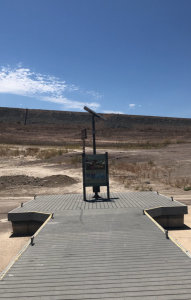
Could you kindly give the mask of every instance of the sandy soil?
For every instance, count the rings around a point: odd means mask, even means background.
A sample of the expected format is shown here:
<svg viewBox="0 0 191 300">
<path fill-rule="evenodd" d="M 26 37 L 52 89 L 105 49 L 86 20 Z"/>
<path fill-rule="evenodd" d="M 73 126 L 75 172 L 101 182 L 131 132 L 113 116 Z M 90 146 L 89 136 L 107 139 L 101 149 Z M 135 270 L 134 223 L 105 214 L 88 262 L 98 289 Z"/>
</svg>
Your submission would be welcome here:
<svg viewBox="0 0 191 300">
<path fill-rule="evenodd" d="M 26 243 L 30 237 L 15 237 L 17 238 L 12 237 L 12 227 L 11 222 L 8 222 L 7 217 L 7 212 L 19 206 L 21 202 L 25 203 L 31 199 L 30 197 L 1 197 L 0 200 L 0 258 L 1 256 L 0 263 L 0 273 L 3 271 L 15 256 L 22 248 Z"/>
<path fill-rule="evenodd" d="M 12 233 L 12 227 L 10 223 L 10 222 L 7 221 L 7 219 L 1 219 L 0 224 L 0 258 L 1 256 L 0 265 L 0 272 L 4 270 L 8 265 L 11 261 L 16 255 L 23 247 L 29 239 L 31 237 L 11 237 Z M 4 225 L 5 223 L 5 227 Z"/>
<path fill-rule="evenodd" d="M 186 226 L 185 225 L 182 229 L 176 230 L 169 230 L 170 235 L 174 237 L 183 247 L 191 253 L 191 206 L 188 206 L 188 214 L 184 216 L 184 223 Z"/>
<path fill-rule="evenodd" d="M 80 163 L 71 164 L 70 159 L 75 156 L 80 154 L 82 150 L 73 150 L 63 155 L 43 160 L 37 160 L 33 157 L 17 156 L 19 157 L 4 157 L 0 158 L 0 169 L 1 173 L 0 184 L 1 191 L 0 198 L 0 272 L 4 269 L 21 249 L 30 237 L 11 237 L 12 233 L 11 225 L 7 220 L 7 213 L 11 210 L 32 199 L 34 195 L 47 194 L 57 194 L 82 193 L 82 172 Z M 184 189 L 171 184 L 178 178 L 186 176 L 189 183 L 190 177 L 191 157 L 190 144 L 175 144 L 162 149 L 136 150 L 112 150 L 108 149 L 98 150 L 99 153 L 109 152 L 110 170 L 110 188 L 111 192 L 122 192 L 135 191 L 135 182 L 128 187 L 120 179 L 120 175 L 127 178 L 134 176 L 136 183 L 142 180 L 150 183 L 146 186 L 152 186 L 152 190 L 155 190 L 167 196 L 172 196 L 177 200 L 188 205 L 191 205 L 191 191 L 184 191 Z M 181 244 L 191 252 L 191 206 L 189 208 L 189 214 L 185 216 L 185 224 L 188 226 L 181 230 L 172 230 L 171 233 Z M 113 172 L 113 166 L 122 166 L 125 162 L 131 165 L 136 164 L 143 164 L 147 165 L 150 161 L 154 162 L 148 177 L 141 178 L 136 174 L 130 174 L 125 170 L 118 168 Z M 161 169 L 160 175 L 155 176 L 153 171 L 156 167 Z M 55 176 L 61 175 L 62 181 L 57 180 Z M 68 176 L 68 183 L 63 181 L 65 176 Z M 100 192 L 106 192 L 106 188 L 102 187 Z M 92 191 L 92 188 L 88 188 L 87 193 Z M 47 183 L 46 179 L 51 180 Z"/>
</svg>

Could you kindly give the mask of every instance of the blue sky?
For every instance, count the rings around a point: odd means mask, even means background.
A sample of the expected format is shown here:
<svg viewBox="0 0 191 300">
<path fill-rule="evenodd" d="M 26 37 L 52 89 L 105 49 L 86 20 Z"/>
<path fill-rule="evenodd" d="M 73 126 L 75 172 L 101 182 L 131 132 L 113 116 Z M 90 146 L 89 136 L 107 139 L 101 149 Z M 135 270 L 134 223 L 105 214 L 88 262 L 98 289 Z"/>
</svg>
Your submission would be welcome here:
<svg viewBox="0 0 191 300">
<path fill-rule="evenodd" d="M 139 115 L 147 115 L 191 118 L 191 0 L 26 0 L 1 0 L 0 22 L 0 106 L 9 107 L 77 111 L 83 111 L 83 106 L 87 105 L 98 112 L 110 112 Z"/>
</svg>

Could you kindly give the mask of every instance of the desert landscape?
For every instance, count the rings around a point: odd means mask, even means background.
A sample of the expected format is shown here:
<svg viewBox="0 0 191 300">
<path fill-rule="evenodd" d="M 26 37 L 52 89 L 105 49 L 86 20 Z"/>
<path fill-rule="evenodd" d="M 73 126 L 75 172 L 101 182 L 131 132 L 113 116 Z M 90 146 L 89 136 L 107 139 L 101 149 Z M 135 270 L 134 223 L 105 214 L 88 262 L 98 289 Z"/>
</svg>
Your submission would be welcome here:
<svg viewBox="0 0 191 300">
<path fill-rule="evenodd" d="M 91 123 L 65 124 L 47 124 L 39 125 L 38 123 L 25 125 L 9 118 L 9 122 L 4 120 L 0 118 L 0 167 L 1 171 L 0 180 L 1 193 L 0 198 L 0 254 L 1 258 L 0 265 L 0 273 L 5 268 L 25 244 L 29 237 L 13 236 L 11 223 L 7 221 L 7 213 L 13 209 L 28 201 L 37 195 L 82 193 L 82 168 L 81 164 L 82 144 L 80 137 L 81 129 L 87 128 L 88 136 L 86 143 L 86 153 L 92 153 L 92 142 Z M 189 251 L 191 251 L 191 176 L 190 172 L 191 166 L 191 153 L 190 149 L 191 137 L 191 126 L 186 125 L 176 126 L 157 125 L 154 123 L 150 125 L 137 125 L 131 128 L 119 127 L 108 129 L 103 122 L 97 122 L 96 127 L 97 132 L 96 137 L 97 153 L 109 153 L 109 165 L 110 187 L 111 192 L 146 191 L 157 191 L 189 206 L 189 214 L 185 216 L 185 227 L 180 230 L 171 230 L 171 234 Z M 107 188 L 103 187 L 100 192 L 105 192 Z M 91 192 L 93 188 L 87 188 L 87 192 Z"/>
</svg>

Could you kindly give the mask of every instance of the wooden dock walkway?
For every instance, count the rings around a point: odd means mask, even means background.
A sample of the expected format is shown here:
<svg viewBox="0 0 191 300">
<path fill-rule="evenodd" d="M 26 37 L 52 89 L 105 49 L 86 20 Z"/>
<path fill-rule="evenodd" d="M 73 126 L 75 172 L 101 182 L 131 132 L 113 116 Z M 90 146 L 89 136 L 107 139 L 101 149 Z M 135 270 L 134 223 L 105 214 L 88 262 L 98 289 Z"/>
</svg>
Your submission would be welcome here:
<svg viewBox="0 0 191 300">
<path fill-rule="evenodd" d="M 166 197 L 153 192 L 144 192 L 142 193 L 125 193 L 111 194 L 111 202 L 107 201 L 102 193 L 103 200 L 93 202 L 92 195 L 89 195 L 90 202 L 83 202 L 82 195 L 74 195 L 42 196 L 28 202 L 22 207 L 16 209 L 11 213 L 18 213 L 26 211 L 34 211 L 54 213 L 54 219 L 50 219 L 34 239 L 34 245 L 29 245 L 4 276 L 0 283 L 0 299 L 40 299 L 44 300 L 50 299 L 54 300 L 69 299 L 75 300 L 84 299 L 102 299 L 107 300 L 115 299 L 156 300 L 191 299 L 191 259 L 174 243 L 165 237 L 164 232 L 147 216 L 143 214 L 143 209 L 159 206 L 176 206 L 181 204 Z"/>
</svg>

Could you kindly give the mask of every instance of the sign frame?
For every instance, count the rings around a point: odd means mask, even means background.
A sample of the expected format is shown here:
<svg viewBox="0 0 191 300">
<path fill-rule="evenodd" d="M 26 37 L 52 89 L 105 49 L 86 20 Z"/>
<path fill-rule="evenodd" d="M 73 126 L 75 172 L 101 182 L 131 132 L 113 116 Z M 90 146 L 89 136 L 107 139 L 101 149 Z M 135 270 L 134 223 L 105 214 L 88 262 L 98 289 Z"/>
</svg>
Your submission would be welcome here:
<svg viewBox="0 0 191 300">
<path fill-rule="evenodd" d="M 109 182 L 108 161 L 108 152 L 104 153 L 106 154 L 88 154 L 82 153 L 82 160 L 83 180 L 83 191 L 84 201 L 86 201 L 86 187 L 94 187 L 107 186 L 107 196 L 108 200 L 110 199 L 109 188 Z"/>
</svg>

